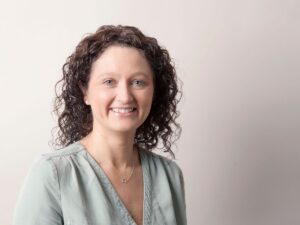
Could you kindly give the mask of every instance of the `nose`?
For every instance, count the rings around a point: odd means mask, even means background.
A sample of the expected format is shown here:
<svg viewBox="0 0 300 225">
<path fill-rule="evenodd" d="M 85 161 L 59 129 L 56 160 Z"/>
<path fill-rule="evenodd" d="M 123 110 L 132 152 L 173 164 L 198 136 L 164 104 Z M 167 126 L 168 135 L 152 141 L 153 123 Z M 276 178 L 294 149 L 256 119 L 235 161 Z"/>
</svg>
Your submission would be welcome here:
<svg viewBox="0 0 300 225">
<path fill-rule="evenodd" d="M 130 87 L 127 83 L 124 82 L 124 83 L 118 85 L 117 92 L 117 97 L 116 95 L 117 101 L 118 101 L 122 103 L 122 104 L 131 103 L 133 100 L 133 96 Z"/>
</svg>

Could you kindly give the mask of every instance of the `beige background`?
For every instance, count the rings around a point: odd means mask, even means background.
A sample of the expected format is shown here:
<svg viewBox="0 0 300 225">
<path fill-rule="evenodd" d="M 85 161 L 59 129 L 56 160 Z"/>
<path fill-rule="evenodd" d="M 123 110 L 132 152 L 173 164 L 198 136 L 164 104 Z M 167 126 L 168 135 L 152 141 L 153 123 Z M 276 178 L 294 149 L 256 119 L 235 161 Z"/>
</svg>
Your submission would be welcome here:
<svg viewBox="0 0 300 225">
<path fill-rule="evenodd" d="M 0 209 L 0 224 L 10 224 L 17 195 L 29 168 L 33 161 L 39 154 L 50 151 L 48 143 L 51 137 L 50 130 L 56 124 L 51 115 L 52 103 L 54 95 L 54 84 L 61 75 L 61 66 L 85 33 L 95 31 L 98 26 L 105 24 L 127 24 L 140 27 L 146 34 L 155 36 L 170 52 L 176 64 L 179 76 L 183 81 L 184 98 L 181 104 L 181 121 L 183 129 L 182 137 L 178 143 L 178 162 L 184 172 L 186 184 L 186 195 L 189 224 L 222 225 L 291 225 L 300 224 L 300 118 L 300 44 L 300 2 L 296 0 L 238 0 L 152 1 L 128 0 L 124 1 L 68 0 L 42 1 L 38 0 L 18 1 L 0 1 L 0 81 L 1 125 L 0 176 L 1 180 Z"/>
</svg>

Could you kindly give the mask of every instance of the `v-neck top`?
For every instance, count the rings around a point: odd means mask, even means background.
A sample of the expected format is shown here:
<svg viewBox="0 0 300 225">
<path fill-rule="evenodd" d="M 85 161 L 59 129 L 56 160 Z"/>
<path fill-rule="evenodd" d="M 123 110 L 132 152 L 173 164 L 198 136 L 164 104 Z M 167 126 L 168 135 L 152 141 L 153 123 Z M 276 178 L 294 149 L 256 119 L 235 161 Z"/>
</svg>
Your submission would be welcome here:
<svg viewBox="0 0 300 225">
<path fill-rule="evenodd" d="M 66 225 L 137 225 L 134 221 L 108 178 L 102 169 L 96 161 L 79 141 L 77 141 L 64 148 L 51 153 L 44 154 L 37 159 L 33 164 L 26 178 L 22 188 L 16 205 L 13 225 Z M 173 161 L 165 157 L 149 151 L 143 150 L 139 150 L 139 155 L 143 173 L 144 194 L 143 205 L 143 225 L 187 225 L 185 196 L 183 175 L 179 166 Z"/>
</svg>

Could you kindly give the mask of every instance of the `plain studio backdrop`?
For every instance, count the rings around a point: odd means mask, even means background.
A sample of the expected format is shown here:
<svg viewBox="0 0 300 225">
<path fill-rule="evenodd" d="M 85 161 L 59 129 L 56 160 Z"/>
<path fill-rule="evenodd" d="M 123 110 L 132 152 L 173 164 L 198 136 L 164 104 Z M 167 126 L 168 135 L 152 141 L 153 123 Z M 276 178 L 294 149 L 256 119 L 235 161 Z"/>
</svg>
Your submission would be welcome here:
<svg viewBox="0 0 300 225">
<path fill-rule="evenodd" d="M 296 0 L 228 0 L 166 1 L 162 0 L 142 1 L 135 0 L 103 1 L 89 0 L 83 1 L 65 0 L 41 1 L 37 0 L 19 1 L 14 0 L 6 1 L 0 0 L 0 81 L 1 123 L 0 177 L 1 181 L 0 208 L 0 224 L 11 224 L 13 212 L 17 197 L 26 175 L 35 158 L 43 153 L 52 151 L 48 144 L 51 138 L 51 129 L 55 126 L 56 122 L 51 114 L 54 95 L 54 84 L 61 76 L 61 68 L 66 59 L 86 33 L 93 32 L 102 24 L 126 24 L 139 27 L 145 34 L 156 37 L 162 45 L 168 49 L 176 65 L 178 75 L 183 82 L 183 97 L 180 106 L 183 134 L 177 144 L 177 161 L 184 172 L 188 221 L 189 225 L 291 225 L 300 224 L 300 76 L 300 2 Z"/>
</svg>

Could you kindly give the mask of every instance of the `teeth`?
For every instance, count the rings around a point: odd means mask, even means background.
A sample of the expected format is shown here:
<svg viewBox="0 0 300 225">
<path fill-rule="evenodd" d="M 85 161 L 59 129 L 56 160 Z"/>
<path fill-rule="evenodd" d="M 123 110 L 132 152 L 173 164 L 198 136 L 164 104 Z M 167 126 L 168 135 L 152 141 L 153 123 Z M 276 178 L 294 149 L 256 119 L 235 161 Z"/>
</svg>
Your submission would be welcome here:
<svg viewBox="0 0 300 225">
<path fill-rule="evenodd" d="M 116 113 L 126 113 L 131 112 L 135 109 L 132 107 L 130 108 L 112 108 L 112 111 Z"/>
</svg>

